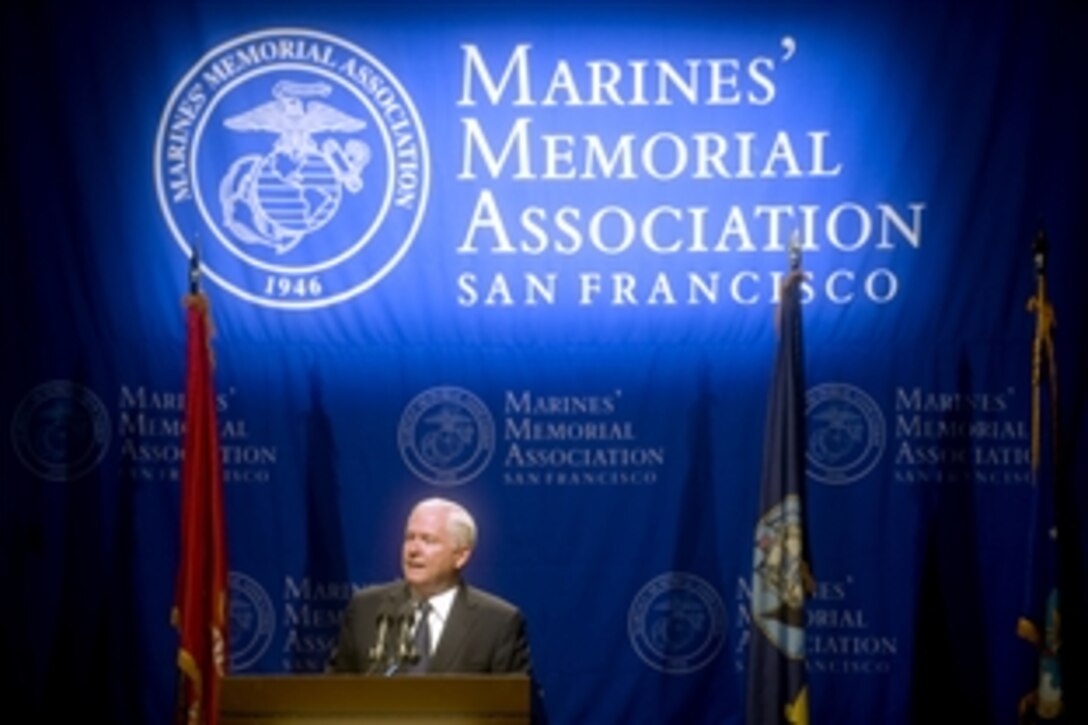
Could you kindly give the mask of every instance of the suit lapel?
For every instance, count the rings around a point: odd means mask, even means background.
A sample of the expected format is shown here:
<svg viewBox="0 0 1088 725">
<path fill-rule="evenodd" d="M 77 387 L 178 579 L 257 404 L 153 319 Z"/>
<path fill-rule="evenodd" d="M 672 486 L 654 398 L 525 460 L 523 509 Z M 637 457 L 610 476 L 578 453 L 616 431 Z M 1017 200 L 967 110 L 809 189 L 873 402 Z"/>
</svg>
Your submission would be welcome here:
<svg viewBox="0 0 1088 725">
<path fill-rule="evenodd" d="M 456 670 L 456 664 L 463 659 L 463 653 L 467 644 L 471 639 L 471 632 L 474 621 L 474 608 L 465 586 L 461 584 L 453 601 L 437 647 L 428 666 L 428 672 L 444 672 Z"/>
</svg>

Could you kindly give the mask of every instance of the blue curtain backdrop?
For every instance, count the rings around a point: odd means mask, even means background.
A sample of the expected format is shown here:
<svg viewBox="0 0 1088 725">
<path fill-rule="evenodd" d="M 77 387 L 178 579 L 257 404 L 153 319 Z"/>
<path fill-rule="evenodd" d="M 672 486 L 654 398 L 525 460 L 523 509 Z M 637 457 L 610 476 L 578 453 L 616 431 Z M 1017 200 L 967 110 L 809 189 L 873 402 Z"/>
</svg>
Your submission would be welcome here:
<svg viewBox="0 0 1088 725">
<path fill-rule="evenodd" d="M 1086 11 L 1073 3 L 546 3 L 194 2 L 97 4 L 7 4 L 3 24 L 4 425 L 0 536 L 0 624 L 5 702 L 43 722 L 91 710 L 114 722 L 167 723 L 173 703 L 177 636 L 168 623 L 177 558 L 187 256 L 198 247 L 213 313 L 230 559 L 231 669 L 248 673 L 319 672 L 352 588 L 397 576 L 402 521 L 415 499 L 446 494 L 474 510 L 482 533 L 468 578 L 523 606 L 548 711 L 554 723 L 738 723 L 743 721 L 751 564 L 777 295 L 792 234 L 803 242 L 809 532 L 818 585 L 806 616 L 813 722 L 1011 722 L 1035 662 L 1014 633 L 1028 564 L 1031 240 L 1043 229 L 1049 241 L 1060 381 L 1062 514 L 1075 523 L 1088 515 L 1083 247 L 1088 141 Z M 1064 527 L 1067 682 L 1082 678 L 1087 532 Z"/>
</svg>

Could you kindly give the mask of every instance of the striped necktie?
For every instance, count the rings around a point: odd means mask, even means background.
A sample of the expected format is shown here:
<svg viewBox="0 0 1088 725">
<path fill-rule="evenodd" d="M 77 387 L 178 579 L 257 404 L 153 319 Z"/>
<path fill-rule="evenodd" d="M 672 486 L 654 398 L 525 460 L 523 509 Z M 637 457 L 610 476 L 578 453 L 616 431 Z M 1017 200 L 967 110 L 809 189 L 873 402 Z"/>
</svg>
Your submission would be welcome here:
<svg viewBox="0 0 1088 725">
<path fill-rule="evenodd" d="M 411 671 L 420 673 L 426 672 L 431 653 L 431 633 L 429 621 L 429 614 L 432 608 L 428 601 L 424 600 L 417 605 L 418 618 L 413 640 L 415 650 L 419 658 L 417 662 L 411 667 Z"/>
</svg>

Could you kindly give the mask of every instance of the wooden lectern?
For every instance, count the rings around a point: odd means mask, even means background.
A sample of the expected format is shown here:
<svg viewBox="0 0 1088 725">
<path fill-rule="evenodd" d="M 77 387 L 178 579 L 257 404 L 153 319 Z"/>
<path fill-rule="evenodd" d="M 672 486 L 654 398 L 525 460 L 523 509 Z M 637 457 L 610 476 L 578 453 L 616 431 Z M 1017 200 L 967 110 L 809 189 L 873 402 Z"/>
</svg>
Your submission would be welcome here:
<svg viewBox="0 0 1088 725">
<path fill-rule="evenodd" d="M 525 675 L 439 675 L 386 677 L 337 674 L 333 675 L 261 675 L 227 676 L 222 682 L 220 697 L 220 720 L 223 725 L 345 725 L 349 723 L 388 723 L 398 725 L 476 725 L 528 725 L 530 716 L 530 680 Z"/>
</svg>

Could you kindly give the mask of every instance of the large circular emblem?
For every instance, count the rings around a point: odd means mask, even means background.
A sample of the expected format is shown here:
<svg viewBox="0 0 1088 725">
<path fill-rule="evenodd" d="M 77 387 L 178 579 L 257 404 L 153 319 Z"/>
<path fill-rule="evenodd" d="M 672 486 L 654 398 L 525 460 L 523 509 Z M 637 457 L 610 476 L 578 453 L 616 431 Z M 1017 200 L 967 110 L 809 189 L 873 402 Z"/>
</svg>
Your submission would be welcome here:
<svg viewBox="0 0 1088 725">
<path fill-rule="evenodd" d="M 715 589 L 703 579 L 691 574 L 680 572 L 668 572 L 656 577 L 645 585 L 634 598 L 628 614 L 628 634 L 634 650 L 642 660 L 655 669 L 671 674 L 682 674 L 701 669 L 715 657 L 724 643 L 726 621 L 725 606 Z"/>
<path fill-rule="evenodd" d="M 495 447 L 495 429 L 491 414 L 481 400 L 469 391 L 456 387 L 444 386 L 429 389 L 418 395 L 405 407 L 398 428 L 398 445 L 405 464 L 418 477 L 435 485 L 452 486 L 463 484 L 479 475 L 489 462 Z"/>
<path fill-rule="evenodd" d="M 238 297 L 263 306 L 285 309 L 312 309 L 346 301 L 378 283 L 408 251 L 421 223 L 429 190 L 430 162 L 424 129 L 412 101 L 394 75 L 365 50 L 327 33 L 286 27 L 256 32 L 225 42 L 202 57 L 176 86 L 162 113 L 155 146 L 154 171 L 160 207 L 173 236 L 187 257 L 197 248 L 205 275 Z"/>
<path fill-rule="evenodd" d="M 806 422 L 808 429 L 807 457 L 809 474 L 813 479 L 828 484 L 839 485 L 854 482 L 869 473 L 881 458 L 886 444 L 885 419 L 879 407 L 867 393 L 852 385 L 837 383 L 828 383 L 815 386 L 808 390 L 806 398 Z"/>
<path fill-rule="evenodd" d="M 229 605 L 230 669 L 234 672 L 246 671 L 257 662 L 270 645 L 275 628 L 276 620 L 272 600 L 262 586 L 253 577 L 232 570 L 228 575 Z"/>
<path fill-rule="evenodd" d="M 72 381 L 58 380 L 39 385 L 30 391 L 19 404 L 12 419 L 11 435 L 14 449 L 21 462 L 33 473 L 41 478 L 52 481 L 74 480 L 85 475 L 95 468 L 106 454 L 111 431 L 109 415 L 103 403 L 90 389 Z"/>
</svg>

